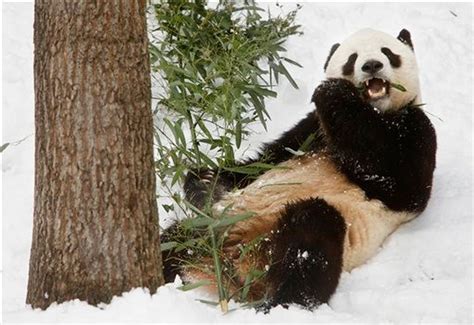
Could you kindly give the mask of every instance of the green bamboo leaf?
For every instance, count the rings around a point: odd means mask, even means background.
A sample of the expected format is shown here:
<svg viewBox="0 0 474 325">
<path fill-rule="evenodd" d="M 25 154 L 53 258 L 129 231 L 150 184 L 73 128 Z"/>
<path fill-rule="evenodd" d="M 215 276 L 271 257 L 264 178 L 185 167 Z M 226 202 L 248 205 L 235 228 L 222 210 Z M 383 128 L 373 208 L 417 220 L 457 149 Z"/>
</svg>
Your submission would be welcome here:
<svg viewBox="0 0 474 325">
<path fill-rule="evenodd" d="M 212 301 L 208 300 L 200 299 L 195 299 L 195 300 L 200 302 L 203 303 L 208 304 L 214 306 L 220 305 L 219 304 L 219 302 Z"/>
<path fill-rule="evenodd" d="M 182 286 L 178 287 L 179 290 L 186 291 L 192 290 L 200 287 L 205 286 L 211 285 L 211 281 L 209 280 L 203 280 L 192 283 L 186 284 Z"/>
<path fill-rule="evenodd" d="M 214 270 L 218 289 L 219 301 L 224 312 L 226 312 L 227 306 L 226 301 L 227 303 L 227 296 L 225 288 L 223 284 L 222 277 L 222 269 L 220 257 L 219 257 L 215 234 L 213 228 L 214 227 L 209 226 L 210 238 L 211 236 L 212 253 L 214 264 Z"/>
<path fill-rule="evenodd" d="M 311 144 L 312 144 L 316 137 L 316 133 L 311 133 L 305 140 L 301 146 L 299 148 L 300 151 L 307 152 Z"/>
<path fill-rule="evenodd" d="M 258 98 L 258 97 L 253 94 L 248 94 L 250 95 L 250 99 L 253 105 L 254 105 L 255 111 L 259 119 L 261 124 L 263 125 L 265 130 L 267 130 L 267 125 L 265 120 L 264 113 L 265 109 L 263 105 Z"/>
<path fill-rule="evenodd" d="M 267 89 L 264 88 L 259 86 L 254 86 L 253 88 L 257 94 L 264 96 L 273 97 L 277 97 L 277 93 L 274 91 Z"/>
<path fill-rule="evenodd" d="M 162 206 L 166 212 L 174 211 L 174 207 L 173 205 L 163 204 L 162 205 Z"/>
<path fill-rule="evenodd" d="M 182 222 L 182 224 L 185 228 L 190 229 L 200 228 L 212 225 L 215 221 L 215 219 L 200 216 L 198 217 L 186 219 Z"/>
<path fill-rule="evenodd" d="M 288 58 L 284 57 L 282 57 L 282 59 L 288 62 L 293 65 L 297 66 L 301 68 L 303 68 L 303 66 L 297 62 Z"/>
<path fill-rule="evenodd" d="M 186 201 L 185 202 L 186 206 L 189 208 L 199 216 L 202 216 L 207 218 L 210 219 L 214 220 L 213 218 L 192 204 L 190 202 Z M 193 218 L 188 218 L 190 219 L 185 219 L 185 221 L 189 220 L 193 220 Z"/>
<path fill-rule="evenodd" d="M 11 144 L 7 142 L 0 146 L 0 153 L 1 153 Z"/>
<path fill-rule="evenodd" d="M 171 181 L 171 186 L 172 186 L 177 183 L 178 180 L 182 178 L 185 167 L 183 165 L 179 165 L 181 166 L 178 166 L 173 177 Z"/>
<path fill-rule="evenodd" d="M 209 168 L 213 169 L 217 169 L 218 167 L 219 166 L 206 155 L 202 153 L 201 154 L 201 158 Z"/>
<path fill-rule="evenodd" d="M 269 61 L 270 70 L 274 72 L 273 73 L 274 77 L 277 84 L 279 83 L 279 71 L 280 69 L 278 65 L 277 66 L 273 60 Z"/>
<path fill-rule="evenodd" d="M 240 221 L 246 220 L 247 219 L 255 215 L 255 213 L 251 212 L 246 212 L 246 213 L 230 217 L 226 217 L 223 219 L 211 225 L 211 227 L 216 228 L 224 227 L 232 225 Z"/>
<path fill-rule="evenodd" d="M 289 167 L 273 165 L 271 164 L 259 162 L 255 162 L 248 165 L 247 166 L 251 167 L 255 167 L 263 169 L 268 169 L 266 170 L 273 169 L 289 169 Z"/>
<path fill-rule="evenodd" d="M 244 283 L 243 290 L 242 289 L 241 300 L 246 302 L 248 294 L 250 289 L 250 285 L 252 281 L 253 277 L 254 276 L 250 273 L 249 272 L 246 276 Z"/>
<path fill-rule="evenodd" d="M 299 89 L 298 86 L 288 71 L 284 65 L 280 62 L 279 67 L 280 65 L 281 71 L 281 73 L 287 78 L 290 83 L 295 89 Z"/>
<path fill-rule="evenodd" d="M 160 248 L 162 252 L 165 251 L 175 248 L 178 244 L 177 242 L 173 241 L 170 242 L 160 243 Z"/>
<path fill-rule="evenodd" d="M 206 126 L 204 122 L 199 118 L 197 121 L 198 125 L 200 128 L 209 139 L 213 138 L 213 136 Z"/>
<path fill-rule="evenodd" d="M 177 137 L 177 142 L 180 143 L 185 146 L 186 144 L 186 139 L 182 129 L 182 119 L 181 121 L 177 121 L 175 125 L 174 126 L 175 133 Z"/>
<path fill-rule="evenodd" d="M 396 83 L 390 83 L 391 87 L 392 87 L 402 92 L 406 92 L 407 90 L 403 85 Z"/>
<path fill-rule="evenodd" d="M 176 134 L 176 130 L 173 123 L 169 120 L 170 119 L 165 118 L 163 120 L 166 125 L 167 125 L 169 129 L 173 134 L 175 140 L 178 144 L 179 138 L 178 140 L 178 135 Z"/>
<path fill-rule="evenodd" d="M 237 148 L 241 148 L 240 147 L 242 139 L 242 125 L 241 121 L 238 121 L 236 125 L 236 144 Z"/>
<path fill-rule="evenodd" d="M 223 169 L 229 171 L 244 174 L 253 175 L 257 175 L 264 171 L 272 169 L 287 169 L 290 167 L 271 165 L 273 164 L 269 164 L 258 162 L 257 162 L 243 166 L 224 167 Z"/>
</svg>

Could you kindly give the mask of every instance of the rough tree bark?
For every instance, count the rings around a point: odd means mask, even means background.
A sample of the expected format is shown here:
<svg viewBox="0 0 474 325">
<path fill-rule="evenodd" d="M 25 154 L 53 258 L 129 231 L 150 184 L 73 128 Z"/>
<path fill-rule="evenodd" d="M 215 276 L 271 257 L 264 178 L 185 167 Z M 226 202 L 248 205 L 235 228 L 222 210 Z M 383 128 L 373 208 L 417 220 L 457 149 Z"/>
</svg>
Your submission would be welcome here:
<svg viewBox="0 0 474 325">
<path fill-rule="evenodd" d="M 145 11 L 145 0 L 36 0 L 34 31 L 35 121 L 36 125 L 34 223 L 27 297 L 27 304 L 45 309 L 53 302 L 61 302 L 77 298 L 94 304 L 110 302 L 111 298 L 135 287 L 146 287 L 153 293 L 163 283 L 155 186 L 149 61 Z"/>
</svg>

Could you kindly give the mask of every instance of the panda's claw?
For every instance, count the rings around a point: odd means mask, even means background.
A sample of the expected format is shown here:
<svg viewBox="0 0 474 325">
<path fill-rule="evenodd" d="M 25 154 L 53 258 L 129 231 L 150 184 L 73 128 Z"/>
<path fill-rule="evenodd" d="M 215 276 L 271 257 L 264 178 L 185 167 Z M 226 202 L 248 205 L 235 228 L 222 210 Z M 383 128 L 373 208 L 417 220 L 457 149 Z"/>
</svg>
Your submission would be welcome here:
<svg viewBox="0 0 474 325">
<path fill-rule="evenodd" d="M 202 179 L 206 179 L 210 180 L 210 179 L 214 178 L 215 174 L 216 173 L 212 170 L 207 170 L 203 172 L 200 176 Z"/>
<path fill-rule="evenodd" d="M 209 179 L 203 178 L 202 177 L 200 181 L 205 184 L 207 185 L 211 184 L 211 180 Z"/>
<path fill-rule="evenodd" d="M 209 185 L 214 181 L 215 177 L 215 172 L 212 170 L 208 169 L 199 173 L 198 177 L 199 177 L 200 182 L 206 185 Z"/>
</svg>

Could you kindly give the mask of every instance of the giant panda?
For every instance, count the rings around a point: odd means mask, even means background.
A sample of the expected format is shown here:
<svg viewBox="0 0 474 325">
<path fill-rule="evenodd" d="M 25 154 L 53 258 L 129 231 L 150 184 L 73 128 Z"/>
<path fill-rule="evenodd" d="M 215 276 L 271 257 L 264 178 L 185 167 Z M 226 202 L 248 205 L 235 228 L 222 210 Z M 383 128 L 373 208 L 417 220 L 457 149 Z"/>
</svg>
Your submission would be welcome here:
<svg viewBox="0 0 474 325">
<path fill-rule="evenodd" d="M 327 79 L 316 88 L 312 97 L 316 109 L 272 143 L 264 145 L 258 157 L 239 162 L 243 165 L 259 162 L 271 163 L 277 166 L 254 178 L 231 172 L 221 173 L 216 181 L 216 171 L 209 170 L 189 171 L 184 187 L 187 199 L 198 207 L 202 207 L 211 185 L 215 180 L 218 188 L 213 194 L 212 210 L 217 214 L 227 209 L 226 214 L 230 216 L 252 211 L 255 215 L 234 225 L 219 236 L 224 236 L 223 254 L 230 260 L 238 275 L 233 284 L 236 288 L 243 285 L 247 274 L 253 269 L 267 269 L 265 275 L 250 286 L 248 299 L 253 301 L 264 300 L 263 306 L 267 309 L 277 305 L 297 304 L 310 309 L 327 302 L 336 289 L 342 271 L 350 271 L 370 259 L 389 235 L 401 225 L 418 216 L 426 208 L 431 192 L 436 150 L 436 137 L 434 128 L 420 107 L 421 99 L 417 65 L 410 33 L 404 28 L 396 38 L 379 30 L 363 29 L 353 34 L 342 42 L 332 46 L 324 68 Z M 211 258 L 202 256 L 196 261 L 201 267 L 187 267 L 181 262 L 192 257 L 171 250 L 163 253 L 165 280 L 171 283 L 179 273 L 184 281 L 210 280 L 209 290 L 215 289 L 214 273 L 203 271 L 212 268 Z M 239 249 L 253 243 L 256 238 L 262 238 L 250 253 L 242 257 Z M 162 242 L 170 239 L 179 224 L 175 224 L 162 234 Z M 311 136 L 312 140 L 303 154 L 299 149 Z"/>
</svg>

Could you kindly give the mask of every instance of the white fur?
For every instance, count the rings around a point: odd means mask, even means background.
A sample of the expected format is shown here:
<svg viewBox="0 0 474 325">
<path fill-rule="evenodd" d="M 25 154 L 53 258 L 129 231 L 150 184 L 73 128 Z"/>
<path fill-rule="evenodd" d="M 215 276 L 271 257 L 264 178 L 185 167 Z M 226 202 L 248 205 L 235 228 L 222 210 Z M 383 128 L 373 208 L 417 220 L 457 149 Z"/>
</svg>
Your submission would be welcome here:
<svg viewBox="0 0 474 325">
<path fill-rule="evenodd" d="M 244 189 L 229 193 L 220 201 L 213 206 L 216 215 L 222 214 L 225 210 L 228 215 L 238 215 L 250 211 L 257 213 L 254 217 L 238 223 L 229 232 L 230 236 L 245 242 L 250 242 L 257 236 L 277 229 L 278 221 L 286 207 L 287 202 L 295 202 L 312 198 L 321 198 L 337 209 L 345 221 L 347 228 L 344 243 L 343 268 L 347 272 L 361 265 L 374 255 L 387 237 L 403 223 L 408 221 L 415 217 L 415 213 L 394 211 L 387 208 L 381 201 L 374 199 L 368 200 L 364 191 L 342 174 L 332 160 L 324 152 L 300 157 L 281 163 L 278 168 L 270 170 Z"/>
<path fill-rule="evenodd" d="M 383 63 L 383 69 L 376 73 L 375 77 L 381 78 L 393 83 L 399 84 L 406 88 L 406 93 L 391 87 L 389 96 L 371 102 L 372 105 L 382 111 L 393 110 L 399 109 L 414 100 L 415 105 L 421 103 L 420 87 L 418 77 L 418 69 L 415 56 L 413 51 L 408 45 L 404 44 L 395 37 L 385 33 L 371 29 L 363 29 L 351 35 L 341 43 L 331 58 L 326 70 L 326 76 L 329 78 L 344 78 L 352 82 L 357 86 L 373 76 L 362 71 L 361 66 L 369 60 L 377 60 Z M 394 53 L 400 55 L 402 63 L 399 68 L 393 68 L 388 59 L 381 51 L 381 47 L 387 47 Z M 354 68 L 354 73 L 345 77 L 342 73 L 342 68 L 347 61 L 349 56 L 356 52 L 358 55 Z"/>
</svg>

